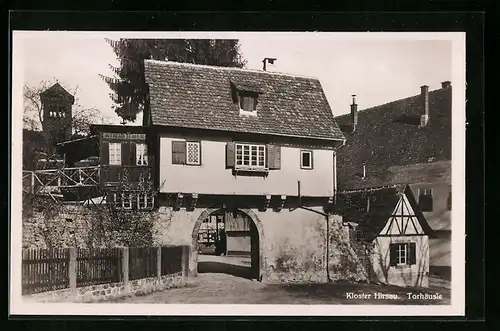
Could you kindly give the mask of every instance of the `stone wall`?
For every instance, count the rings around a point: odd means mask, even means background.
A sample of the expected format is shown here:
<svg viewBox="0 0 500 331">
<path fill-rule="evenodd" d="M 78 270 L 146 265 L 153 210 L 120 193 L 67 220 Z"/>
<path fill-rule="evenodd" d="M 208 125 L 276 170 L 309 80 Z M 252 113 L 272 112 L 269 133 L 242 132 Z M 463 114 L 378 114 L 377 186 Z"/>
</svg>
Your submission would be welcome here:
<svg viewBox="0 0 500 331">
<path fill-rule="evenodd" d="M 297 209 L 293 211 L 284 210 L 278 213 L 271 211 L 263 213 L 256 213 L 263 221 L 266 235 L 264 246 L 265 246 L 265 277 L 267 282 L 326 282 L 328 278 L 332 281 L 348 280 L 355 281 L 363 281 L 367 279 L 362 264 L 357 262 L 356 255 L 349 245 L 348 230 L 347 226 L 343 224 L 340 216 L 329 215 L 329 234 L 330 240 L 327 246 L 327 236 L 326 217 L 306 210 Z M 327 273 L 327 253 L 328 255 L 328 276 Z M 317 211 L 322 212 L 322 208 L 316 208 Z"/>
<path fill-rule="evenodd" d="M 299 209 L 292 211 L 286 209 L 279 211 L 269 210 L 263 212 L 252 208 L 251 212 L 260 224 L 260 237 L 261 273 L 263 282 L 326 282 L 326 224 L 325 217 L 310 211 Z M 355 254 L 349 245 L 348 230 L 340 217 L 331 215 L 330 222 L 329 266 L 331 280 L 342 280 L 363 281 L 367 278 L 362 264 L 356 261 Z M 192 247 L 193 235 L 193 229 L 198 219 L 205 209 L 186 210 L 174 211 L 170 208 L 163 207 L 158 210 L 159 220 L 156 224 L 158 236 L 155 241 L 160 245 L 188 245 Z M 192 250 L 189 263 L 190 274 L 195 276 L 197 265 L 197 252 Z M 322 207 L 315 210 L 322 212 Z"/>
<path fill-rule="evenodd" d="M 122 282 L 89 286 L 72 289 L 66 289 L 25 296 L 23 296 L 23 300 L 40 303 L 59 302 L 77 302 L 88 303 L 115 300 L 123 297 L 135 295 L 143 295 L 158 291 L 160 291 L 175 287 L 185 286 L 186 282 L 186 277 L 180 271 L 179 273 L 157 277 L 146 278 L 130 281 L 127 286 Z"/>
<path fill-rule="evenodd" d="M 39 248 L 56 247 L 60 248 L 73 247 L 92 247 L 139 246 L 155 246 L 154 240 L 156 236 L 154 231 L 159 229 L 155 224 L 164 222 L 164 217 L 157 212 L 138 212 L 121 215 L 123 221 L 111 214 L 108 214 L 109 210 L 104 206 L 99 207 L 68 204 L 64 205 L 60 204 L 50 213 L 42 210 L 23 210 L 22 224 L 23 228 L 22 235 L 23 248 Z"/>
<path fill-rule="evenodd" d="M 327 254 L 326 221 L 324 216 L 303 209 L 274 211 L 270 209 L 263 211 L 252 209 L 253 218 L 257 219 L 260 236 L 260 261 L 262 281 L 267 282 L 327 282 L 326 264 Z M 151 219 L 150 241 L 142 246 L 185 245 L 192 247 L 189 262 L 189 275 L 197 275 L 197 253 L 193 248 L 193 230 L 205 208 L 197 208 L 191 211 L 184 210 L 174 211 L 168 207 L 161 207 L 155 211 L 144 216 Z M 328 264 L 331 281 L 341 280 L 364 281 L 366 277 L 362 264 L 357 262 L 354 251 L 350 248 L 347 227 L 342 222 L 341 217 L 331 215 L 330 220 L 330 235 Z M 75 247 L 88 246 L 91 240 L 89 226 L 98 226 L 91 221 L 93 216 L 87 207 L 75 206 L 55 216 L 53 232 L 59 247 Z M 23 217 L 23 248 L 45 247 L 42 234 L 45 222 L 42 215 L 35 214 L 30 218 Z M 106 232 L 105 243 L 109 246 L 121 245 L 126 246 L 134 246 L 123 238 L 125 232 L 133 232 L 135 227 L 131 224 L 124 222 L 124 229 Z M 323 208 L 315 208 L 318 212 L 323 212 Z M 72 219 L 71 223 L 65 219 Z"/>
</svg>

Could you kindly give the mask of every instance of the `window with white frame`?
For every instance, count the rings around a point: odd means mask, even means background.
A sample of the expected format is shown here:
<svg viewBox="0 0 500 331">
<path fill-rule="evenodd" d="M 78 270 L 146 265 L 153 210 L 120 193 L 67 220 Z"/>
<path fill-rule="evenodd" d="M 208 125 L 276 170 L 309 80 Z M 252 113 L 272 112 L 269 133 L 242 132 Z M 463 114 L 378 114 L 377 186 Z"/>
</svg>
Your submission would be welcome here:
<svg viewBox="0 0 500 331">
<path fill-rule="evenodd" d="M 148 165 L 147 152 L 147 145 L 144 143 L 137 143 L 136 146 L 136 165 Z"/>
<path fill-rule="evenodd" d="M 236 168 L 247 168 L 266 169 L 266 146 L 264 145 L 247 144 L 237 143 L 235 150 L 235 160 Z"/>
<path fill-rule="evenodd" d="M 137 194 L 137 205 L 138 209 L 148 209 L 153 208 L 154 202 L 154 197 L 152 194 L 144 193 L 141 193 Z"/>
<path fill-rule="evenodd" d="M 115 193 L 113 194 L 114 198 L 114 203 L 116 208 L 123 209 L 132 209 L 132 194 L 130 193 Z"/>
<path fill-rule="evenodd" d="M 201 163 L 201 153 L 200 142 L 186 142 L 186 164 L 191 165 L 200 165 Z"/>
<path fill-rule="evenodd" d="M 121 165 L 121 143 L 109 143 L 109 164 L 112 165 Z"/>
<path fill-rule="evenodd" d="M 407 245 L 405 244 L 399 244 L 397 247 L 397 265 L 406 265 L 407 263 Z"/>
<path fill-rule="evenodd" d="M 301 157 L 300 162 L 301 169 L 312 169 L 313 167 L 313 155 L 312 151 L 301 151 Z"/>
<path fill-rule="evenodd" d="M 416 243 L 413 242 L 407 243 L 394 243 L 390 244 L 390 266 L 408 266 L 416 264 Z"/>
</svg>

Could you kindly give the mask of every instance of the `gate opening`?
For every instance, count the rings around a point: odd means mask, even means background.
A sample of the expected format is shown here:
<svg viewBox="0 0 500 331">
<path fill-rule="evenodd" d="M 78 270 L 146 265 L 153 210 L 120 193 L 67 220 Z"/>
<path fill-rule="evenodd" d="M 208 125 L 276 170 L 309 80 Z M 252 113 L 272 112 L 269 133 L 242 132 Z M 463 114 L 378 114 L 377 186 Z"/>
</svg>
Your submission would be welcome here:
<svg viewBox="0 0 500 331">
<path fill-rule="evenodd" d="M 197 269 L 198 273 L 223 273 L 250 279 L 260 279 L 259 260 L 259 234 L 256 226 L 250 216 L 240 210 L 231 211 L 220 209 L 210 214 L 205 218 L 200 226 L 197 236 L 197 246 L 198 260 Z"/>
</svg>

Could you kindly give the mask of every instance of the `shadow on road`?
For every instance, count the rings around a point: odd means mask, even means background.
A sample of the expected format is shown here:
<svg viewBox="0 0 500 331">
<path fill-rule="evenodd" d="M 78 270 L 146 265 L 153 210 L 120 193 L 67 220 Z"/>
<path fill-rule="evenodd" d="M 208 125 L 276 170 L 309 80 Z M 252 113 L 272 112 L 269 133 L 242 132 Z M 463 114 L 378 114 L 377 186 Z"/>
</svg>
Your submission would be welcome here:
<svg viewBox="0 0 500 331">
<path fill-rule="evenodd" d="M 234 276 L 239 277 L 250 279 L 252 278 L 251 269 L 250 267 L 241 266 L 232 264 L 224 263 L 209 261 L 198 261 L 198 273 L 220 273 L 229 274 Z"/>
</svg>

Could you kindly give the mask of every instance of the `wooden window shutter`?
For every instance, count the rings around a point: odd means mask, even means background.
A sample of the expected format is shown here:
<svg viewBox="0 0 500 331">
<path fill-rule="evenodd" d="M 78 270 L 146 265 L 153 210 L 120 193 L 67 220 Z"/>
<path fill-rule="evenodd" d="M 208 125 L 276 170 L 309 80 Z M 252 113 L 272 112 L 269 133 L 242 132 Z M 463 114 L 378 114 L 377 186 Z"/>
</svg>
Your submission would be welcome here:
<svg viewBox="0 0 500 331">
<path fill-rule="evenodd" d="M 101 142 L 100 153 L 100 164 L 103 165 L 109 165 L 109 144 L 107 141 L 103 141 Z"/>
<path fill-rule="evenodd" d="M 228 142 L 226 145 L 226 168 L 233 168 L 235 165 L 235 143 L 233 142 Z"/>
<path fill-rule="evenodd" d="M 185 141 L 172 141 L 172 164 L 186 164 L 186 145 Z"/>
<path fill-rule="evenodd" d="M 390 244 L 390 266 L 396 266 L 398 261 L 398 255 L 397 247 L 398 249 L 398 244 Z"/>
<path fill-rule="evenodd" d="M 136 143 L 134 142 L 130 142 L 130 159 L 131 165 L 137 165 L 136 154 Z"/>
<path fill-rule="evenodd" d="M 277 145 L 267 145 L 267 164 L 269 169 L 276 170 L 281 168 L 281 146 Z"/>
<path fill-rule="evenodd" d="M 416 243 L 409 243 L 408 245 L 407 254 L 408 254 L 407 258 L 408 264 L 412 265 L 416 264 Z"/>
<path fill-rule="evenodd" d="M 121 161 L 122 165 L 131 165 L 130 150 L 130 143 L 128 142 L 122 142 L 121 145 Z"/>
</svg>

